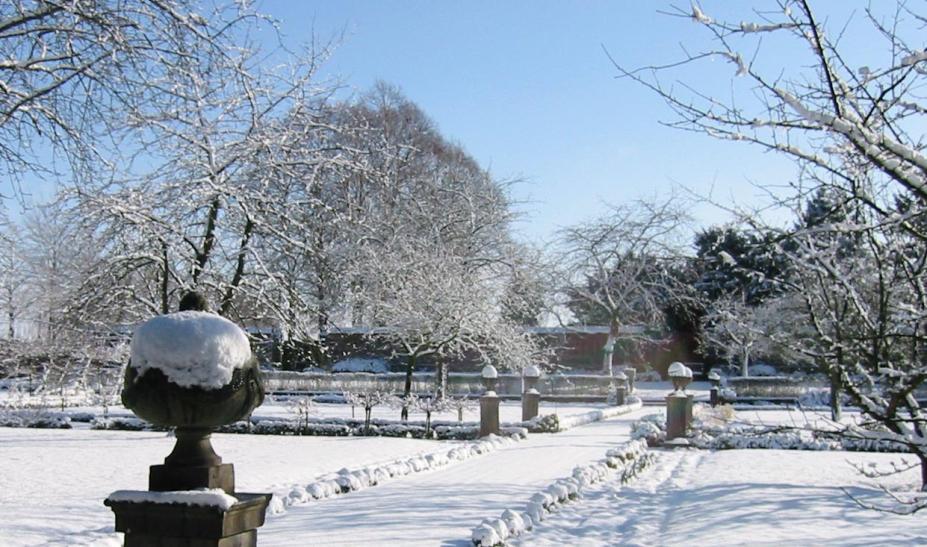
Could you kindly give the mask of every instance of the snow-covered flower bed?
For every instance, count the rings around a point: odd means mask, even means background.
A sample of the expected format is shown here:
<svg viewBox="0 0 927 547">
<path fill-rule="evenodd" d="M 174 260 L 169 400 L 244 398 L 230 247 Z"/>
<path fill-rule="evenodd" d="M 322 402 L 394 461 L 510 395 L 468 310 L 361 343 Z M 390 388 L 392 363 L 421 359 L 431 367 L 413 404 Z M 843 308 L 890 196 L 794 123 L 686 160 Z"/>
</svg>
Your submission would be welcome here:
<svg viewBox="0 0 927 547">
<path fill-rule="evenodd" d="M 216 429 L 221 433 L 261 434 L 266 435 L 331 436 L 375 436 L 446 440 L 473 440 L 478 438 L 480 426 L 478 422 L 458 422 L 434 421 L 429 428 L 423 421 L 398 422 L 393 420 L 372 419 L 368 428 L 363 419 L 343 418 L 263 418 L 253 417 L 250 422 L 238 422 Z M 636 399 L 626 405 L 602 408 L 579 414 L 562 417 L 556 414 L 542 415 L 528 421 L 505 424 L 503 431 L 522 428 L 531 433 L 556 433 L 578 426 L 615 417 L 641 408 L 642 402 Z M 94 419 L 91 426 L 95 429 L 126 430 L 136 431 L 147 430 L 165 430 L 134 417 L 118 416 L 116 417 Z"/>
<path fill-rule="evenodd" d="M 503 511 L 500 517 L 486 519 L 471 531 L 471 540 L 475 546 L 487 546 L 504 545 L 506 540 L 523 534 L 545 519 L 546 515 L 557 511 L 561 505 L 581 498 L 583 490 L 589 486 L 601 482 L 617 471 L 620 484 L 627 483 L 653 462 L 655 456 L 647 451 L 646 441 L 633 440 L 607 452 L 605 458 L 595 463 L 574 468 L 572 476 L 558 480 L 531 497 L 524 510 L 509 508 Z"/>
<path fill-rule="evenodd" d="M 717 450 L 734 449 L 830 450 L 870 452 L 907 452 L 908 448 L 899 444 L 876 439 L 856 438 L 836 432 L 795 426 L 765 425 L 733 421 L 733 409 L 727 405 L 714 408 L 699 407 L 687 439 L 692 447 Z M 666 414 L 652 414 L 643 417 L 632 425 L 631 439 L 644 439 L 653 447 L 664 442 L 666 431 Z"/>
<path fill-rule="evenodd" d="M 223 433 L 270 435 L 317 436 L 332 436 L 341 437 L 364 436 L 448 440 L 473 440 L 479 437 L 480 424 L 471 422 L 437 422 L 428 429 L 423 422 L 400 422 L 388 420 L 372 420 L 369 427 L 365 426 L 364 420 L 335 418 L 301 420 L 281 418 L 252 418 L 251 422 L 242 421 L 220 427 L 215 431 Z M 107 419 L 95 419 L 92 423 L 92 429 L 140 431 L 146 430 L 161 431 L 166 428 L 151 425 L 146 421 L 132 417 L 115 417 Z M 502 427 L 503 434 L 513 434 L 530 429 L 516 425 Z"/>
<path fill-rule="evenodd" d="M 506 447 L 527 438 L 527 431 L 522 428 L 512 428 L 503 432 L 503 436 L 490 435 L 482 439 L 446 450 L 423 454 L 379 465 L 373 465 L 351 470 L 345 468 L 336 473 L 323 476 L 305 485 L 297 485 L 275 491 L 268 507 L 269 514 L 283 514 L 290 506 L 300 505 L 338 495 L 373 487 L 392 479 L 415 473 L 437 469 Z"/>
</svg>

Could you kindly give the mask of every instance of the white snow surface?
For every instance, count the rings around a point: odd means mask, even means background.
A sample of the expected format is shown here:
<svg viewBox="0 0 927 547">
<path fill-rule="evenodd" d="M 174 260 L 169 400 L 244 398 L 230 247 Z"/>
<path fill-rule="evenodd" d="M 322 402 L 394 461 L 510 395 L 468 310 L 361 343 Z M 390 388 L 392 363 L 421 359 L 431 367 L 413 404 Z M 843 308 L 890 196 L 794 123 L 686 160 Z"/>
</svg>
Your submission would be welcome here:
<svg viewBox="0 0 927 547">
<path fill-rule="evenodd" d="M 110 494 L 107 499 L 114 502 L 174 504 L 215 507 L 225 511 L 231 508 L 237 502 L 236 498 L 227 494 L 221 489 L 199 489 L 196 490 L 156 492 L 144 490 L 118 490 Z"/>
<path fill-rule="evenodd" d="M 226 462 L 235 463 L 238 491 L 286 493 L 294 498 L 283 514 L 271 515 L 258 533 L 261 545 L 471 545 L 472 528 L 488 516 L 494 517 L 488 528 L 517 527 L 517 519 L 507 512 L 571 473 L 575 467 L 600 461 L 604 452 L 628 440 L 631 422 L 655 410 L 649 408 L 556 434 L 532 434 L 527 439 L 452 465 L 439 464 L 357 491 L 320 499 L 321 477 L 362 482 L 369 469 L 384 468 L 401 460 L 408 465 L 470 443 L 384 438 L 213 435 L 213 445 Z M 581 499 L 564 506 L 533 530 L 506 541 L 531 545 L 658 545 L 690 544 L 903 545 L 927 543 L 927 520 L 861 510 L 840 489 L 872 502 L 883 499 L 881 492 L 858 474 L 846 461 L 887 463 L 899 458 L 894 454 L 760 450 L 701 451 L 681 450 L 663 452 L 657 465 L 623 488 L 608 479 L 584 489 Z M 101 503 L 114 489 L 145 489 L 149 465 L 162 462 L 175 441 L 163 433 L 75 430 L 0 429 L 0 545 L 121 545 L 122 537 L 113 531 L 113 513 Z M 755 411 L 741 417 L 767 423 L 794 423 L 803 416 L 793 411 Z M 914 475 L 899 477 L 905 483 L 917 482 Z"/>
<path fill-rule="evenodd" d="M 552 546 L 557 545 L 633 545 L 637 546 L 686 545 L 923 545 L 927 539 L 927 522 L 922 518 L 881 513 L 860 508 L 841 489 L 869 501 L 878 501 L 882 494 L 857 473 L 847 462 L 887 462 L 899 456 L 888 454 L 762 450 L 736 450 L 716 451 L 679 450 L 662 452 L 654 467 L 626 486 L 610 481 L 592 486 L 585 491 L 583 501 L 566 506 L 510 545 Z M 910 482 L 911 475 L 898 479 Z"/>
<path fill-rule="evenodd" d="M 148 369 L 159 369 L 172 382 L 183 387 L 197 387 L 205 389 L 219 389 L 231 381 L 234 370 L 243 366 L 251 359 L 251 349 L 246 333 L 231 321 L 211 313 L 198 311 L 184 311 L 154 317 L 136 329 L 131 342 L 131 366 L 138 369 L 140 378 Z"/>
<path fill-rule="evenodd" d="M 147 489 L 149 465 L 160 464 L 173 448 L 175 438 L 159 432 L 90 431 L 85 429 L 49 430 L 0 428 L 0 534 L 0 544 L 4 547 L 63 545 L 122 546 L 122 535 L 114 533 L 114 515 L 102 502 L 115 489 Z M 335 473 L 343 467 L 357 468 L 433 452 L 441 447 L 453 448 L 457 443 L 408 439 L 361 437 L 309 437 L 212 434 L 212 444 L 225 463 L 235 464 L 236 490 L 240 492 L 276 492 L 300 483 L 307 484 L 320 475 Z"/>
</svg>

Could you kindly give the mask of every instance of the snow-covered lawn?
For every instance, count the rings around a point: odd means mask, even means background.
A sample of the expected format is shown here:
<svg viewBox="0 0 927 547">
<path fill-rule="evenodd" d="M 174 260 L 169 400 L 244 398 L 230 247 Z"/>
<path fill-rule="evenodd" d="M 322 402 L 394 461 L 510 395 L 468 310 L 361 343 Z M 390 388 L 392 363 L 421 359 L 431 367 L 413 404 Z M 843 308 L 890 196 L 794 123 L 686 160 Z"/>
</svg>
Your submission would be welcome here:
<svg viewBox="0 0 927 547">
<path fill-rule="evenodd" d="M 622 489 L 611 480 L 591 486 L 582 499 L 570 504 L 519 539 L 524 545 L 811 544 L 854 545 L 927 543 L 927 522 L 920 515 L 901 517 L 860 509 L 842 493 L 843 487 L 862 497 L 879 495 L 847 462 L 887 462 L 900 456 L 891 454 L 762 450 L 697 451 L 663 451 L 656 466 Z M 271 515 L 259 534 L 263 545 L 469 545 L 471 529 L 487 517 L 497 518 L 506 508 L 523 506 L 537 490 L 572 474 L 573 467 L 602 460 L 606 451 L 629 439 L 630 422 L 660 409 L 647 407 L 632 413 L 553 434 L 538 434 L 478 457 L 388 481 L 378 486 L 327 499 L 293 505 L 280 515 Z M 122 538 L 113 532 L 113 514 L 101 501 L 116 489 L 147 489 L 148 466 L 162 461 L 172 448 L 173 439 L 159 432 L 90 431 L 80 424 L 73 430 L 0 429 L 0 545 L 118 545 Z M 389 438 L 216 435 L 213 444 L 225 461 L 235 463 L 238 491 L 281 492 L 344 468 L 354 469 L 451 448 L 461 443 Z M 739 412 L 739 417 L 767 423 L 796 423 L 813 417 L 793 411 Z M 590 405 L 560 406 L 561 416 L 590 411 Z M 350 413 L 344 405 L 330 405 L 332 412 Z M 896 480 L 915 482 L 916 471 Z M 266 411 L 288 412 L 271 404 Z M 508 412 L 518 411 L 517 405 L 507 405 Z"/>
<path fill-rule="evenodd" d="M 927 520 L 919 515 L 905 517 L 865 510 L 857 506 L 841 489 L 846 488 L 855 495 L 873 500 L 880 494 L 846 462 L 887 462 L 899 456 L 883 454 L 765 450 L 732 450 L 716 452 L 686 450 L 662 453 L 655 466 L 629 485 L 619 488 L 613 481 L 589 488 L 583 501 L 570 504 L 513 544 L 532 545 L 920 545 L 927 543 Z M 916 471 L 897 481 L 915 481 Z"/>
<path fill-rule="evenodd" d="M 0 545 L 29 545 L 120 544 L 113 531 L 113 513 L 101 503 L 110 492 L 121 489 L 147 489 L 148 465 L 162 463 L 175 441 L 164 433 L 73 430 L 0 429 Z M 274 487 L 309 481 L 320 474 L 335 472 L 344 467 L 353 468 L 453 446 L 449 443 L 406 439 L 328 437 L 289 437 L 216 434 L 212 443 L 224 460 L 235 464 L 238 491 L 272 491 Z"/>
</svg>

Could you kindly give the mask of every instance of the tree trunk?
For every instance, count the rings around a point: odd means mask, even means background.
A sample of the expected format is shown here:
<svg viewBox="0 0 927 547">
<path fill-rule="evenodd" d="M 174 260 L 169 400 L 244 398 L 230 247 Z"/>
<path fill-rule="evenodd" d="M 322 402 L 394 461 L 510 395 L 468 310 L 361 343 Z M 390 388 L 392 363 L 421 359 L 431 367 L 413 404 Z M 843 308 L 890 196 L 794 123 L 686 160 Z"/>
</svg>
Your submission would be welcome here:
<svg viewBox="0 0 927 547">
<path fill-rule="evenodd" d="M 836 422 L 840 421 L 842 416 L 841 395 L 841 384 L 839 370 L 835 367 L 830 371 L 830 399 L 831 419 Z"/>
<path fill-rule="evenodd" d="M 923 454 L 919 454 L 918 457 L 920 462 L 921 472 L 921 479 L 922 483 L 921 490 L 927 492 L 927 455 Z"/>
<path fill-rule="evenodd" d="M 435 397 L 440 400 L 445 398 L 449 394 L 447 393 L 448 377 L 448 365 L 444 362 L 440 362 L 439 361 L 435 379 Z"/>
<path fill-rule="evenodd" d="M 168 246 L 167 242 L 162 240 L 162 260 L 163 276 L 161 282 L 161 311 L 163 315 L 169 313 L 169 277 L 170 273 L 169 266 L 169 259 Z"/>
<path fill-rule="evenodd" d="M 610 376 L 612 375 L 612 366 L 614 345 L 618 336 L 616 336 L 617 327 L 611 327 L 605 346 L 603 348 L 603 365 L 602 372 Z"/>
<path fill-rule="evenodd" d="M 747 349 L 743 349 L 742 373 L 742 377 L 749 377 L 749 357 L 750 351 Z"/>
<path fill-rule="evenodd" d="M 411 393 L 412 377 L 415 366 L 416 358 L 415 354 L 409 354 L 407 361 L 407 366 L 403 397 L 407 400 Z M 401 421 L 407 421 L 408 417 L 408 406 L 403 406 L 401 413 Z"/>
</svg>

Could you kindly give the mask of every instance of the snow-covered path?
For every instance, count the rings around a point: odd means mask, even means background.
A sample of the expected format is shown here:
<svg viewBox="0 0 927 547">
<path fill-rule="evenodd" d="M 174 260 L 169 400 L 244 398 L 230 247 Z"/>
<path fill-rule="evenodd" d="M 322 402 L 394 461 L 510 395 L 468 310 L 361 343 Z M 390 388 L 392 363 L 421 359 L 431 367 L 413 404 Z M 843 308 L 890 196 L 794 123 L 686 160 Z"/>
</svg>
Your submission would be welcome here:
<svg viewBox="0 0 927 547">
<path fill-rule="evenodd" d="M 897 454 L 764 450 L 684 451 L 661 451 L 657 463 L 636 480 L 622 487 L 612 480 L 589 488 L 580 502 L 566 505 L 534 530 L 510 544 L 515 545 L 546 546 L 574 545 L 579 546 L 631 545 L 636 546 L 689 545 L 924 545 L 927 541 L 927 522 L 919 516 L 901 516 L 862 509 L 846 496 L 842 487 L 871 502 L 881 501 L 877 491 L 846 462 L 875 461 L 885 463 L 899 458 Z M 918 478 L 910 474 L 894 480 L 898 482 Z"/>
<path fill-rule="evenodd" d="M 487 517 L 497 517 L 507 507 L 523 508 L 531 495 L 558 479 L 569 476 L 574 466 L 602 459 L 607 450 L 628 439 L 631 422 L 654 410 L 642 409 L 616 418 L 579 427 L 557 434 L 536 434 L 515 445 L 441 470 L 414 475 L 370 489 L 331 499 L 291 508 L 283 515 L 270 518 L 259 533 L 260 541 L 267 545 L 470 545 L 470 530 Z"/>
</svg>

